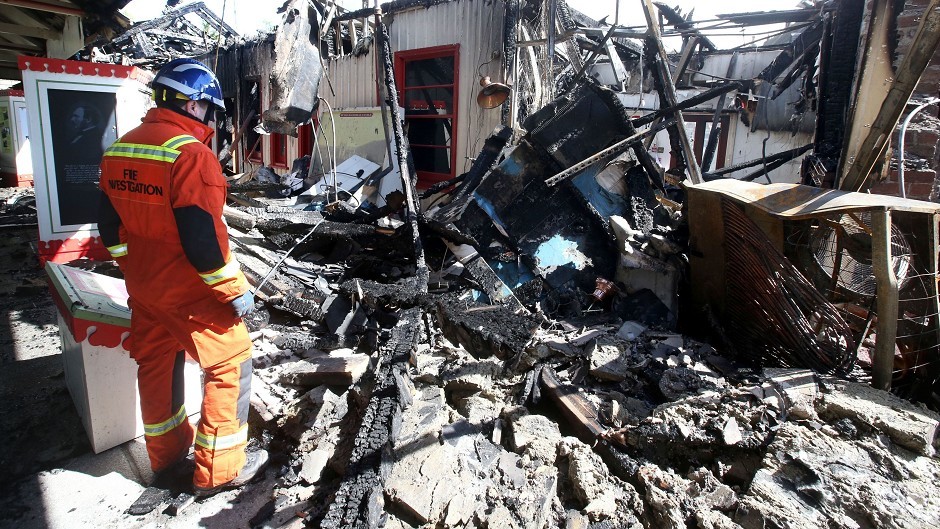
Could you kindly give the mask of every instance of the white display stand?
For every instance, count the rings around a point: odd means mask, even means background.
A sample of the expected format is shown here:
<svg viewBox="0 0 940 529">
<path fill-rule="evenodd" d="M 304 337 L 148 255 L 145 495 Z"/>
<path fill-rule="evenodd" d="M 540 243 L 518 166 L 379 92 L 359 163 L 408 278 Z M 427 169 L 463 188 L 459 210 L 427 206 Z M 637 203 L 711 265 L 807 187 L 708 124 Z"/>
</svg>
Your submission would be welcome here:
<svg viewBox="0 0 940 529">
<path fill-rule="evenodd" d="M 31 134 L 30 142 L 38 224 L 40 262 L 68 262 L 81 257 L 110 261 L 110 256 L 98 237 L 97 218 L 99 167 L 102 152 L 119 137 L 138 125 L 149 107 L 153 104 L 148 84 L 153 75 L 135 67 L 34 57 L 19 57 L 19 66 L 22 71 L 24 91 Z"/>
<path fill-rule="evenodd" d="M 46 270 L 53 286 L 53 294 L 56 304 L 66 383 L 89 438 L 93 451 L 98 453 L 143 435 L 137 386 L 137 365 L 123 344 L 129 335 L 131 313 L 127 306 L 127 293 L 122 280 L 47 261 Z M 202 399 L 202 373 L 198 363 L 188 358 L 184 370 L 186 411 L 191 415 L 198 415 Z"/>
</svg>

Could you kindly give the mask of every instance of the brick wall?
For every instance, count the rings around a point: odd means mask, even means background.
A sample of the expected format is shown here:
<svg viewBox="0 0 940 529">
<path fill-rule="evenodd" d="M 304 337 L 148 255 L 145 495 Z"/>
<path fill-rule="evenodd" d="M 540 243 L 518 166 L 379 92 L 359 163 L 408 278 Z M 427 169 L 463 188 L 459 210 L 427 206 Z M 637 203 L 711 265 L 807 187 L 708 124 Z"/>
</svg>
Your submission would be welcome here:
<svg viewBox="0 0 940 529">
<path fill-rule="evenodd" d="M 924 200 L 940 201 L 938 194 L 937 169 L 940 164 L 940 116 L 940 108 L 935 105 L 924 109 L 913 119 L 906 133 L 905 146 L 906 157 L 905 172 L 905 186 L 908 198 Z M 896 51 L 896 67 L 908 51 L 927 4 L 929 0 L 907 0 L 903 11 L 898 17 L 897 25 L 899 39 Z M 938 49 L 925 70 L 911 100 L 916 102 L 920 102 L 930 97 L 940 96 L 940 49 Z M 874 184 L 871 192 L 899 196 L 897 170 L 892 170 L 887 180 Z M 894 167 L 898 160 L 898 132 L 896 131 L 892 140 L 892 147 L 894 151 Z M 915 106 L 909 105 L 902 115 L 901 123 Z"/>
</svg>

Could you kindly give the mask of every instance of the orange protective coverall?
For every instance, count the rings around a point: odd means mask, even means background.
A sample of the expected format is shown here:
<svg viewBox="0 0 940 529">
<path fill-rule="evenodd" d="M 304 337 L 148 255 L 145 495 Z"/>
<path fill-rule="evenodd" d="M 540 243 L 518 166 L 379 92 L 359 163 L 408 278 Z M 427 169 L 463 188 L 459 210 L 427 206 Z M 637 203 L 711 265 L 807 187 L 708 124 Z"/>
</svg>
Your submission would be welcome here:
<svg viewBox="0 0 940 529">
<path fill-rule="evenodd" d="M 230 253 L 222 212 L 227 187 L 217 159 L 206 144 L 214 132 L 208 126 L 166 108 L 152 108 L 147 114 L 142 123 L 109 148 L 102 159 L 100 187 L 103 192 L 99 223 L 102 240 L 124 271 L 132 314 L 128 351 L 138 364 L 138 385 L 148 453 L 154 471 L 162 470 L 185 456 L 195 439 L 195 486 L 209 489 L 234 479 L 244 465 L 251 376 L 251 344 L 246 327 L 229 303 L 248 289 L 247 281 Z M 204 396 L 198 428 L 194 431 L 187 418 L 183 396 L 183 350 L 197 359 L 205 373 Z"/>
</svg>

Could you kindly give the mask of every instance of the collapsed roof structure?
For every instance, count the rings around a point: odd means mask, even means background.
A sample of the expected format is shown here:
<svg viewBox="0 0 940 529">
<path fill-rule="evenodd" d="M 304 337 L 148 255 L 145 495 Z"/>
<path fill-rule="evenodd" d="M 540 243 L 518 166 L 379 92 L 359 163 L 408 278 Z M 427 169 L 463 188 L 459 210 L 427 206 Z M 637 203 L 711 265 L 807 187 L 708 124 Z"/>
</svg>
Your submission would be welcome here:
<svg viewBox="0 0 940 529">
<path fill-rule="evenodd" d="M 935 468 L 936 414 L 868 388 L 869 383 L 937 407 L 938 345 L 936 205 L 853 193 L 870 187 L 894 126 L 940 36 L 931 26 L 940 12 L 931 3 L 889 86 L 870 85 L 889 52 L 875 44 L 894 27 L 893 3 L 823 2 L 790 12 L 722 15 L 723 24 L 787 23 L 758 48 L 721 50 L 681 12 L 645 1 L 645 29 L 598 25 L 559 1 L 495 3 L 468 8 L 503 14 L 502 49 L 483 51 L 476 74 L 506 81 L 512 94 L 477 127 L 496 126 L 464 172 L 455 175 L 456 139 L 480 133 L 458 127 L 460 111 L 459 50 L 395 51 L 413 20 L 474 19 L 461 2 L 396 2 L 356 12 L 339 13 L 331 3 L 288 2 L 269 69 L 272 94 L 258 129 L 287 134 L 310 118 L 318 103 L 309 94 L 330 90 L 319 118 L 338 129 L 352 92 L 371 84 L 386 108 L 379 157 L 331 144 L 279 175 L 266 169 L 269 198 L 241 196 L 228 215 L 241 261 L 273 312 L 255 315 L 254 329 L 271 340 L 259 374 L 262 389 L 255 406 L 269 432 L 275 423 L 291 450 L 275 524 L 301 509 L 308 523 L 323 527 L 600 526 L 744 527 L 847 522 L 850 512 L 893 525 L 926 523 L 927 509 L 897 511 L 879 500 L 860 504 L 838 492 L 841 479 L 823 469 L 843 450 L 871 455 L 873 434 L 887 431 L 867 411 L 876 395 L 913 414 L 922 464 Z M 916 479 L 884 484 L 857 462 L 877 497 L 888 490 L 929 503 Z M 662 22 L 685 41 L 679 56 L 664 51 Z M 811 482 L 828 482 L 815 503 L 796 493 Z M 308 327 L 274 325 L 276 312 L 296 314 Z M 333 376 L 351 385 L 345 396 L 325 387 Z M 484 80 L 476 101 L 489 106 L 494 86 Z M 378 64 L 378 76 L 355 79 L 363 64 Z M 774 185 L 747 183 L 776 174 Z M 810 424 L 825 424 L 819 439 Z"/>
</svg>

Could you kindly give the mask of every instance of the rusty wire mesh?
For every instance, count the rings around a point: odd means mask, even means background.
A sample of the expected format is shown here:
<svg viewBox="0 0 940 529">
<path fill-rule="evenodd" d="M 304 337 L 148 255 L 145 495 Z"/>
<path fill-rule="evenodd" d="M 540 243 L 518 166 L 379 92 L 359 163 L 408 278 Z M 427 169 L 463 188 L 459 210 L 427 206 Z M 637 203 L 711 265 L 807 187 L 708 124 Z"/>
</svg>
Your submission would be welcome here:
<svg viewBox="0 0 940 529">
<path fill-rule="evenodd" d="M 721 201 L 724 220 L 726 296 L 726 333 L 740 354 L 759 356 L 764 362 L 787 367 L 808 367 L 824 373 L 847 373 L 853 368 L 855 359 L 855 342 L 849 326 L 841 314 L 799 270 L 775 248 L 758 226 L 746 216 L 741 206 L 725 199 Z"/>
</svg>

